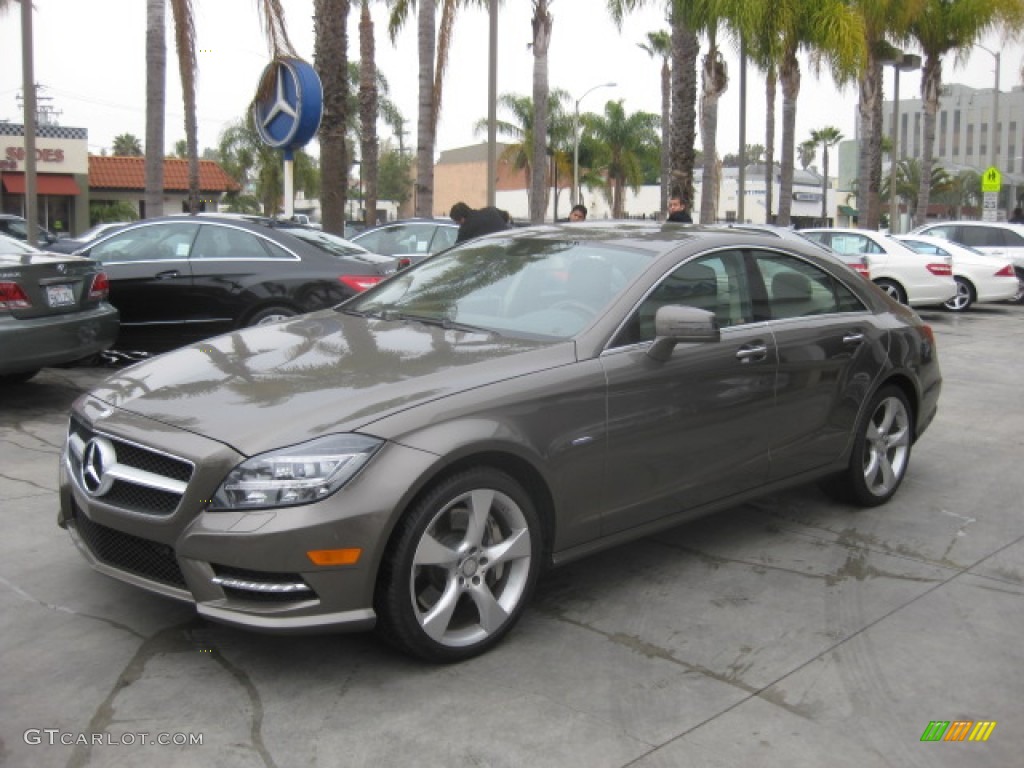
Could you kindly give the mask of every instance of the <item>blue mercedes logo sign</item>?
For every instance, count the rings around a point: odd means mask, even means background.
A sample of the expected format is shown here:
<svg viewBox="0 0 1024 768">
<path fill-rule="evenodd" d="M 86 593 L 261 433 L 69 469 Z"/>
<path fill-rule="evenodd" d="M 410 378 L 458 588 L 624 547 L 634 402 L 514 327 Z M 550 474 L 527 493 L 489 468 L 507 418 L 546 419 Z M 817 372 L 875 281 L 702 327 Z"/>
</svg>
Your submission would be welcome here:
<svg viewBox="0 0 1024 768">
<path fill-rule="evenodd" d="M 318 75 L 311 65 L 299 59 L 291 58 L 281 58 L 270 63 L 261 77 L 257 99 L 253 106 L 253 115 L 257 130 L 264 143 L 274 148 L 289 150 L 300 148 L 312 139 L 319 127 L 323 103 L 322 86 Z"/>
<path fill-rule="evenodd" d="M 116 451 L 111 441 L 102 437 L 94 437 L 87 442 L 83 453 L 80 471 L 80 479 L 82 486 L 90 496 L 97 497 L 101 496 L 108 492 L 113 484 L 115 478 L 106 472 L 117 463 Z"/>
</svg>

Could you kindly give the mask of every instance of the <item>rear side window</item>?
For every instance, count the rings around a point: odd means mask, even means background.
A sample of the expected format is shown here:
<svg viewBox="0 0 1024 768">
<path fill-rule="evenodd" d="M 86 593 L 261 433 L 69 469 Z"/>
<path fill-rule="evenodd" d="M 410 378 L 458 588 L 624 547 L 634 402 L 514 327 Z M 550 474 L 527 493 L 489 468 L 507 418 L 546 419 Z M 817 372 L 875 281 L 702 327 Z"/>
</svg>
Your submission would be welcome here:
<svg viewBox="0 0 1024 768">
<path fill-rule="evenodd" d="M 191 259 L 245 259 L 266 258 L 267 256 L 257 237 L 247 232 L 231 227 L 225 227 L 213 225 L 205 225 L 201 227 L 192 250 Z"/>
<path fill-rule="evenodd" d="M 761 281 L 761 287 L 768 299 L 772 319 L 783 319 L 864 310 L 863 305 L 849 289 L 830 274 L 802 260 L 780 254 L 758 253 L 755 258 Z"/>
<path fill-rule="evenodd" d="M 964 244 L 977 247 L 996 247 L 1004 245 L 1005 241 L 1003 235 L 1003 231 L 997 228 L 980 226 L 976 227 L 963 227 L 962 232 L 961 239 Z"/>
</svg>

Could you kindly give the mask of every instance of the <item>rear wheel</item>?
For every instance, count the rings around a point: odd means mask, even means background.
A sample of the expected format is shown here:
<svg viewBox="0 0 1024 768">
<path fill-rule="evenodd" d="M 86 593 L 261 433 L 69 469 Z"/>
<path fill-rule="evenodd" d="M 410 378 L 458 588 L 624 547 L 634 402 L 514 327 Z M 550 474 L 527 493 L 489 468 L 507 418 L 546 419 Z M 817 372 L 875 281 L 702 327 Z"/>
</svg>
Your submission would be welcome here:
<svg viewBox="0 0 1024 768">
<path fill-rule="evenodd" d="M 900 284 L 890 279 L 882 278 L 875 281 L 876 285 L 894 300 L 902 304 L 907 304 L 907 299 L 906 292 Z"/>
<path fill-rule="evenodd" d="M 881 505 L 893 496 L 905 476 L 910 461 L 913 425 L 910 406 L 906 397 L 900 389 L 890 386 L 882 389 L 872 398 L 858 426 L 848 468 L 841 474 L 829 479 L 824 485 L 825 490 L 838 499 L 869 507 Z"/>
<path fill-rule="evenodd" d="M 950 311 L 957 312 L 962 312 L 968 309 L 976 300 L 974 289 L 966 279 L 959 277 L 955 277 L 957 292 L 954 296 L 943 304 L 944 308 Z"/>
<path fill-rule="evenodd" d="M 1024 303 L 1024 268 L 1018 267 L 1014 267 L 1018 282 L 1018 290 L 1016 295 L 1012 301 L 1016 303 Z"/>
<path fill-rule="evenodd" d="M 295 310 L 284 306 L 273 306 L 263 308 L 252 315 L 249 319 L 246 325 L 251 326 L 261 325 L 278 322 L 285 319 L 292 317 L 298 314 Z"/>
<path fill-rule="evenodd" d="M 486 467 L 477 467 L 439 482 L 409 510 L 397 528 L 381 568 L 375 601 L 379 629 L 386 639 L 411 654 L 436 662 L 452 662 L 470 658 L 491 648 L 514 626 L 529 598 L 539 573 L 542 549 L 539 519 L 529 496 L 519 483 L 503 472 Z"/>
</svg>

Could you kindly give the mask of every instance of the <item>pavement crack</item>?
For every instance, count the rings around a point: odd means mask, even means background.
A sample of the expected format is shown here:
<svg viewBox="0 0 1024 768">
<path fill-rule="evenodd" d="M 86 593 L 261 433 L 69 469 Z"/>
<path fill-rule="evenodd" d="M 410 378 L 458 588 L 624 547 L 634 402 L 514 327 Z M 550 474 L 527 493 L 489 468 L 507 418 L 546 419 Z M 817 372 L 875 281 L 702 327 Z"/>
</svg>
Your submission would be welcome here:
<svg viewBox="0 0 1024 768">
<path fill-rule="evenodd" d="M 97 621 L 119 630 L 126 632 L 141 639 L 145 639 L 143 635 L 131 627 L 104 617 L 77 611 L 68 607 L 46 602 L 35 597 L 17 585 L 0 576 L 0 584 L 9 589 L 22 599 L 50 610 Z"/>
</svg>

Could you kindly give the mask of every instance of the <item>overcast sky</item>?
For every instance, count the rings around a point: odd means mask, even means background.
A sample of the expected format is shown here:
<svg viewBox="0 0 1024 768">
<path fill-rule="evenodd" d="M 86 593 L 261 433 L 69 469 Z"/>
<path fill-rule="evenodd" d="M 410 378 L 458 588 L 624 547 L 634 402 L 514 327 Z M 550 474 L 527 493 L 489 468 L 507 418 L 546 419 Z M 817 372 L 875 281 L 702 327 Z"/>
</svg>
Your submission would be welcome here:
<svg viewBox="0 0 1024 768">
<path fill-rule="evenodd" d="M 145 139 L 145 0 L 34 0 L 35 75 L 41 94 L 57 113 L 60 125 L 88 128 L 90 153 L 109 150 L 115 135 L 128 132 Z M 658 2 L 630 17 L 619 31 L 608 18 L 605 0 L 551 0 L 554 22 L 549 61 L 550 87 L 564 89 L 576 100 L 594 86 L 615 81 L 616 87 L 595 89 L 580 103 L 581 112 L 600 111 L 607 99 L 623 99 L 626 110 L 660 112 L 660 64 L 638 47 L 649 31 L 667 28 Z M 225 125 L 243 115 L 268 59 L 254 0 L 196 0 L 195 5 L 199 55 L 198 116 L 200 148 L 215 146 Z M 487 17 L 484 11 L 469 8 L 457 20 L 436 149 L 440 151 L 487 140 L 472 127 L 487 114 Z M 394 46 L 387 38 L 385 7 L 376 1 L 371 5 L 377 27 L 377 64 L 391 85 L 391 96 L 408 120 L 407 146 L 415 146 L 417 79 L 415 19 L 411 20 Z M 504 0 L 500 12 L 498 93 L 532 94 L 531 0 Z M 855 138 L 856 88 L 838 91 L 827 73 L 818 78 L 805 67 L 797 113 L 797 142 L 805 140 L 813 130 L 834 124 L 846 138 Z M 0 120 L 23 122 L 18 98 L 21 92 L 20 7 L 16 4 L 0 20 Z M 731 83 L 721 100 L 718 145 L 720 154 L 737 152 L 739 137 L 738 58 L 726 42 Z M 283 0 L 290 35 L 299 55 L 313 62 L 313 0 Z M 995 57 L 977 49 L 965 66 L 946 62 L 943 80 L 983 88 L 993 87 Z M 168 41 L 167 148 L 184 137 L 180 92 L 173 42 Z M 764 144 L 764 89 L 762 76 L 752 68 L 748 74 L 747 143 Z M 989 49 L 1002 51 L 1001 87 L 1005 92 L 1019 83 L 1024 46 L 1003 47 L 995 38 L 985 41 Z M 349 57 L 358 58 L 358 3 L 351 3 Z M 919 72 L 901 76 L 901 97 L 919 98 Z M 892 94 L 892 70 L 886 70 L 885 94 Z M 389 131 L 381 127 L 382 141 Z"/>
</svg>

